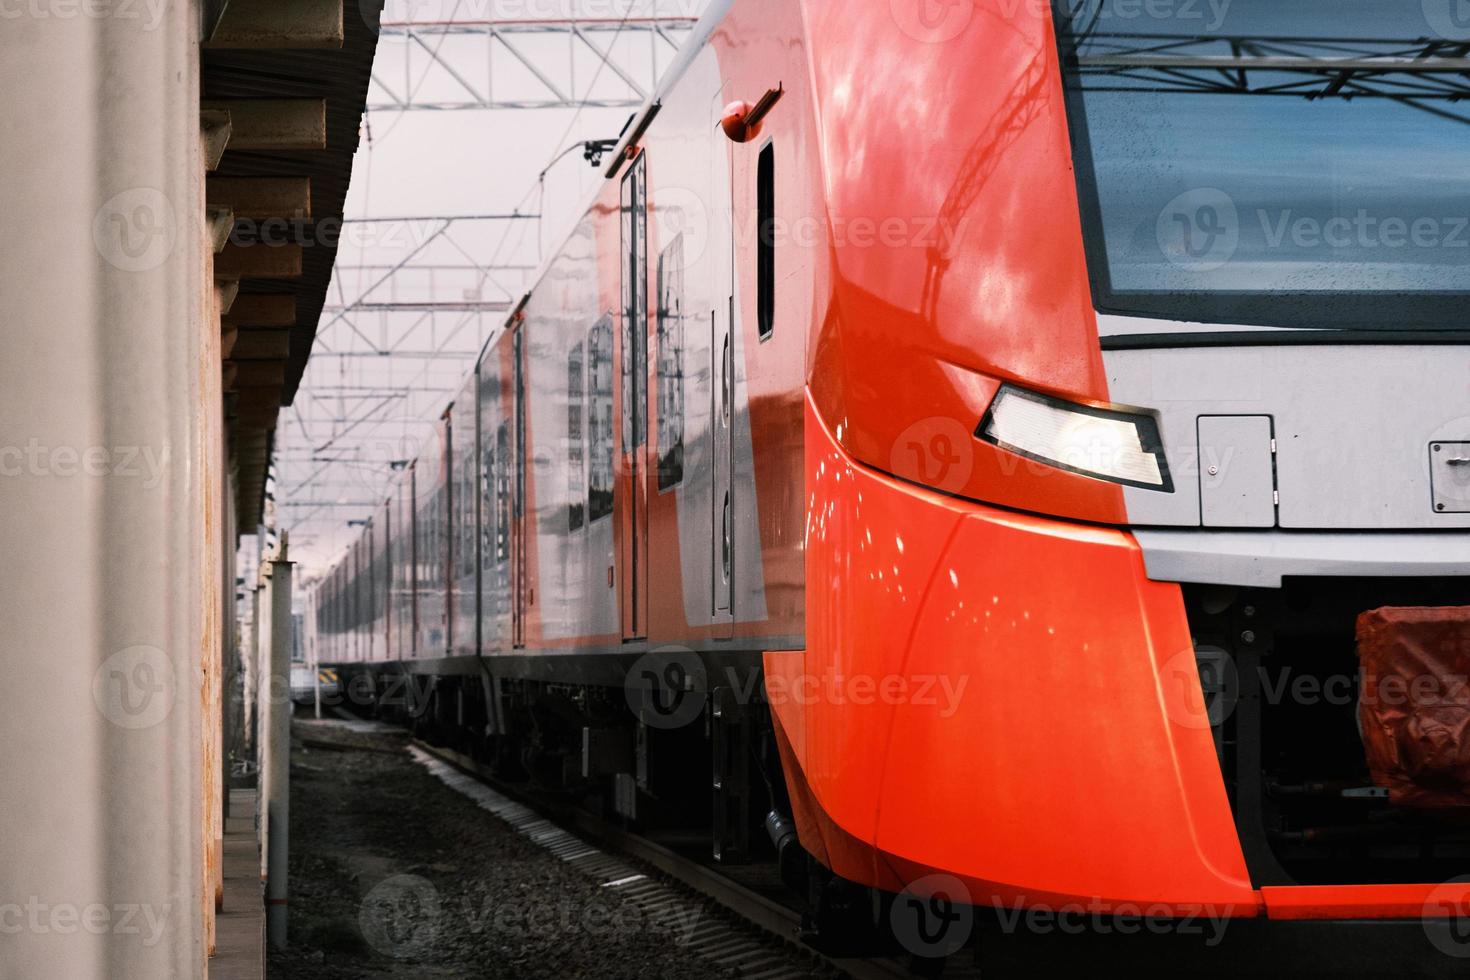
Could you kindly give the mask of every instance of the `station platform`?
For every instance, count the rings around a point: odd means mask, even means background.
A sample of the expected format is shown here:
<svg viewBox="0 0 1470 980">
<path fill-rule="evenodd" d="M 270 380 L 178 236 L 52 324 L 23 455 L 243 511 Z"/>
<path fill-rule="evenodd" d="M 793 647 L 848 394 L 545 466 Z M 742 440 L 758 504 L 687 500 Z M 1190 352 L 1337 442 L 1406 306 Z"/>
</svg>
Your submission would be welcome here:
<svg viewBox="0 0 1470 980">
<path fill-rule="evenodd" d="M 257 793 L 256 789 L 231 789 L 223 848 L 223 867 L 224 889 L 223 908 L 216 920 L 216 952 L 209 962 L 209 980 L 263 980 L 265 969 L 265 907 L 263 899 L 258 842 L 255 824 Z"/>
</svg>

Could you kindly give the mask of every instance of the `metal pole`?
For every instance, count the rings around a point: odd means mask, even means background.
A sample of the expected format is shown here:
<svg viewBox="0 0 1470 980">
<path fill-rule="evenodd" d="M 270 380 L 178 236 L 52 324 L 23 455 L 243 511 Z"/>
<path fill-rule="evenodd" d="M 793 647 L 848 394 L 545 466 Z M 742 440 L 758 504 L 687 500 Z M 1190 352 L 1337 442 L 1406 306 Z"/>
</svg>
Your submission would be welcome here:
<svg viewBox="0 0 1470 980">
<path fill-rule="evenodd" d="M 290 694 L 290 656 L 292 624 L 292 563 L 288 561 L 284 535 L 279 554 L 272 564 L 270 591 L 271 595 L 270 694 L 266 709 L 269 720 L 266 765 L 267 808 L 267 938 L 272 947 L 282 949 L 287 946 L 290 728 L 292 705 Z"/>
<path fill-rule="evenodd" d="M 269 700 L 269 662 L 272 624 L 270 578 L 272 566 L 270 557 L 262 550 L 257 571 L 255 641 L 251 655 L 250 684 L 253 689 L 254 707 L 252 718 L 255 754 L 258 774 L 263 770 L 268 733 L 266 720 Z M 262 775 L 258 775 L 257 783 L 260 801 L 265 800 L 265 788 Z"/>
<path fill-rule="evenodd" d="M 269 832 L 268 810 L 270 774 L 269 757 L 270 746 L 271 662 L 271 639 L 273 622 L 272 581 L 275 554 L 265 551 L 266 536 L 262 528 L 257 569 L 257 620 L 256 643 L 253 653 L 252 682 L 255 692 L 255 747 L 257 797 L 256 822 L 259 840 L 260 879 L 264 887 L 268 874 Z"/>
<path fill-rule="evenodd" d="M 241 651 L 243 708 L 242 729 L 243 748 L 250 753 L 254 753 L 258 742 L 255 736 L 256 688 L 257 681 L 256 654 L 260 645 L 260 613 L 261 603 L 260 586 L 258 582 L 250 591 L 251 613 L 248 638 Z"/>
<path fill-rule="evenodd" d="M 263 886 L 267 878 L 269 830 L 268 813 L 269 787 L 269 686 L 270 630 L 272 616 L 271 587 L 272 564 L 262 552 L 258 568 L 256 636 L 251 682 L 255 690 L 255 746 L 257 798 L 256 821 L 260 847 L 260 875 Z"/>
</svg>

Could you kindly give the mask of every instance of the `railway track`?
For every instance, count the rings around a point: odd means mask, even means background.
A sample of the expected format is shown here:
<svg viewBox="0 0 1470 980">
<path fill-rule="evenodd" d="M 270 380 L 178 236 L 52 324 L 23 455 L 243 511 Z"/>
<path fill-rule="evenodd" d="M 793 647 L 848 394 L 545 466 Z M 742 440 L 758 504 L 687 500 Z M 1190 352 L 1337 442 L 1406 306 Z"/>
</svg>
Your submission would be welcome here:
<svg viewBox="0 0 1470 980">
<path fill-rule="evenodd" d="M 609 825 L 583 810 L 554 810 L 499 782 L 473 760 L 454 751 L 414 740 L 409 749 L 413 757 L 443 782 L 510 824 L 520 833 L 639 905 L 651 917 L 686 917 L 711 902 L 737 921 L 702 918 L 690 941 L 699 943 L 701 954 L 718 966 L 738 968 L 741 977 L 764 980 L 813 976 L 851 977 L 855 980 L 887 980 L 916 976 L 897 958 L 855 958 L 830 956 L 800 942 L 801 913 L 712 868 L 654 841 Z M 945 970 L 944 977 L 979 977 L 979 970 L 956 967 Z"/>
</svg>

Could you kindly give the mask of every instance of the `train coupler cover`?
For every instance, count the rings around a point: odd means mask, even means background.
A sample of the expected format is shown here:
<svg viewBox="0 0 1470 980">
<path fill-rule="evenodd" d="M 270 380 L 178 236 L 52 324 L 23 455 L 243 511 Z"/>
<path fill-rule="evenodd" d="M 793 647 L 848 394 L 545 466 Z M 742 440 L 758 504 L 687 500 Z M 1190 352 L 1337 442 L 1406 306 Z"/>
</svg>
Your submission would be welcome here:
<svg viewBox="0 0 1470 980">
<path fill-rule="evenodd" d="M 1361 613 L 1357 621 L 1357 640 L 1361 670 L 1359 718 L 1369 770 L 1374 783 L 1387 789 L 1394 804 L 1423 808 L 1463 808 L 1470 814 L 1470 606 L 1458 607 L 1385 607 Z"/>
</svg>

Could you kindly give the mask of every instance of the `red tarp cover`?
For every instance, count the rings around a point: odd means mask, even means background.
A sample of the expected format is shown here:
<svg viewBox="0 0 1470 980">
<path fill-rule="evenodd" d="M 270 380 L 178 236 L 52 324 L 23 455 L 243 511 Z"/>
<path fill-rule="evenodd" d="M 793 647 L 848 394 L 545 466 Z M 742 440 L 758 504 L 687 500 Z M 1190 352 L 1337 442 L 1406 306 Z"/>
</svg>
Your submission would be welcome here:
<svg viewBox="0 0 1470 980">
<path fill-rule="evenodd" d="M 1359 714 L 1369 769 L 1374 783 L 1388 789 L 1393 803 L 1419 807 L 1470 807 L 1470 607 L 1412 608 L 1385 607 L 1360 614 L 1357 621 L 1357 638 L 1362 671 Z"/>
</svg>

